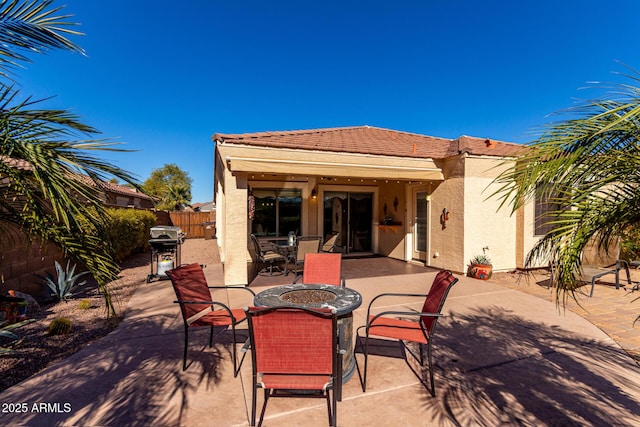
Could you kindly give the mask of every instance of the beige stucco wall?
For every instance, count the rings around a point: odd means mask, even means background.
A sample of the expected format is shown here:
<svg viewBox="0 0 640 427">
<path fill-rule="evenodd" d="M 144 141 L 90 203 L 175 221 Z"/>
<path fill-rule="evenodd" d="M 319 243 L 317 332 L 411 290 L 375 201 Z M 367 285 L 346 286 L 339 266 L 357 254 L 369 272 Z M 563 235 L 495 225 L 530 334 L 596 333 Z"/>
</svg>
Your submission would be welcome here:
<svg viewBox="0 0 640 427">
<path fill-rule="evenodd" d="M 464 159 L 460 157 L 453 157 L 438 163 L 444 173 L 445 181 L 438 183 L 432 183 L 431 187 L 429 229 L 430 237 L 429 252 L 427 256 L 427 265 L 437 268 L 446 268 L 458 273 L 464 271 L 463 257 L 464 243 L 464 224 L 465 220 L 464 203 Z M 449 218 L 444 229 L 440 219 L 445 207 L 449 213 Z"/>
<path fill-rule="evenodd" d="M 501 186 L 492 181 L 507 167 L 503 159 L 469 156 L 465 158 L 465 183 L 464 187 L 465 211 L 465 247 L 464 258 L 466 262 L 476 255 L 483 253 L 483 248 L 487 248 L 484 253 L 492 260 L 494 271 L 502 271 L 513 269 L 516 265 L 516 245 L 517 215 L 512 215 L 508 207 L 499 210 L 500 198 L 490 196 Z"/>
<path fill-rule="evenodd" d="M 217 202 L 217 217 L 223 220 L 217 225 L 218 231 L 217 238 L 223 264 L 224 278 L 225 284 L 231 286 L 248 284 L 248 265 L 251 261 L 251 255 L 247 247 L 248 231 L 247 201 L 248 195 L 246 173 L 232 174 L 225 167 L 222 172 L 223 188 L 218 184 L 219 192 L 216 198 Z"/>
</svg>

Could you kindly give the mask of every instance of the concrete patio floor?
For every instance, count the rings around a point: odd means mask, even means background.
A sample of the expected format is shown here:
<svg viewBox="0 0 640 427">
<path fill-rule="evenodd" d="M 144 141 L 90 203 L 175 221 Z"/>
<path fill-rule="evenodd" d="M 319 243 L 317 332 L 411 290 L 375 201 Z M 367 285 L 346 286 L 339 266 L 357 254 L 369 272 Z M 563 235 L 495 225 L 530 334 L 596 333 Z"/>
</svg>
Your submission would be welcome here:
<svg viewBox="0 0 640 427">
<path fill-rule="evenodd" d="M 598 326 L 544 298 L 550 291 L 535 284 L 499 283 L 511 278 L 506 274 L 485 282 L 457 275 L 458 279 L 445 304 L 446 317 L 439 322 L 434 347 L 436 398 L 432 397 L 402 356 L 398 346 L 381 346 L 375 351 L 386 354 L 370 356 L 367 393 L 362 392 L 357 374 L 343 386 L 343 401 L 338 403 L 338 424 L 342 426 L 459 426 L 494 426 L 498 425 L 563 426 L 636 425 L 640 414 L 640 366 Z M 213 348 L 206 347 L 208 335 L 205 330 L 192 334 L 188 371 L 181 371 L 183 336 L 182 323 L 169 280 L 142 285 L 131 300 L 125 320 L 114 332 L 64 361 L 0 394 L 0 404 L 27 403 L 29 410 L 24 413 L 0 412 L 0 425 L 62 426 L 247 426 L 251 404 L 251 360 L 248 356 L 237 379 L 233 377 L 229 334 L 224 334 Z M 364 303 L 354 314 L 354 325 L 363 325 L 367 306 L 373 296 L 384 291 L 426 292 L 437 271 L 387 258 L 344 259 L 343 271 L 348 286 L 362 293 Z M 322 399 L 277 399 L 269 401 L 264 426 L 327 426 L 326 404 Z M 183 246 L 182 261 L 206 263 L 205 273 L 211 285 L 222 284 L 222 266 L 203 259 L 197 245 L 215 245 L 215 240 L 187 241 Z M 293 280 L 291 276 L 258 277 L 250 286 L 255 292 Z M 599 285 L 590 303 L 616 297 L 628 298 L 625 291 Z M 252 300 L 238 296 L 246 292 L 228 292 L 232 306 L 249 306 Z M 400 301 L 402 307 L 420 308 L 422 300 Z M 411 361 L 410 365 L 428 384 L 428 373 Z M 613 310 L 608 321 L 628 322 Z M 542 288 L 543 297 L 534 295 Z"/>
</svg>

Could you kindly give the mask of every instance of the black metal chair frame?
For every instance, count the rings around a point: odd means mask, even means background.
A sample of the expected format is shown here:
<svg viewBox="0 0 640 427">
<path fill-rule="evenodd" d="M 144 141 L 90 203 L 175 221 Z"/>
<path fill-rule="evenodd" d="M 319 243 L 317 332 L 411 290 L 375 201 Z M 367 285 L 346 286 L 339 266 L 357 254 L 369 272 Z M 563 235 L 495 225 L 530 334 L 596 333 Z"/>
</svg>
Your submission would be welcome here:
<svg viewBox="0 0 640 427">
<path fill-rule="evenodd" d="M 251 234 L 250 237 L 252 241 L 256 255 L 257 259 L 256 266 L 256 275 L 258 275 L 262 272 L 268 269 L 269 275 L 274 275 L 274 268 L 279 269 L 278 265 L 273 265 L 277 262 L 283 262 L 287 263 L 288 261 L 286 257 L 274 250 L 270 249 L 264 249 L 261 244 L 257 237 L 253 234 Z M 259 270 L 259 264 L 264 264 L 264 268 L 261 270 Z"/>
<path fill-rule="evenodd" d="M 229 306 L 221 302 L 212 300 L 206 301 L 175 300 L 174 303 L 179 304 L 210 304 L 212 312 L 216 306 L 227 312 L 227 314 L 231 321 L 230 325 L 233 339 L 232 348 L 232 356 L 234 368 L 234 377 L 237 376 L 244 360 L 245 353 L 239 363 L 237 362 L 236 335 L 236 326 L 246 320 L 246 317 L 238 321 Z M 188 320 L 181 311 L 184 327 L 184 338 L 183 361 L 182 370 L 186 372 L 189 341 L 189 332 L 190 328 L 198 328 L 208 326 L 206 325 L 191 326 Z M 208 289 L 243 290 L 248 291 L 251 295 L 255 299 L 255 292 L 249 288 L 241 287 L 219 286 L 207 286 Z M 213 338 L 215 325 L 210 324 L 209 345 L 210 349 L 213 345 Z M 174 278 L 171 278 L 171 271 L 168 271 L 167 274 L 173 282 Z"/>
<path fill-rule="evenodd" d="M 453 280 L 447 287 L 444 293 L 437 311 L 432 313 L 413 311 L 386 311 L 379 313 L 371 318 L 371 310 L 375 302 L 381 298 L 386 297 L 416 297 L 428 298 L 430 294 L 398 293 L 385 293 L 375 296 L 369 304 L 366 317 L 367 320 L 365 325 L 358 328 L 356 332 L 356 345 L 362 349 L 360 330 L 365 329 L 364 344 L 364 372 L 360 373 L 360 368 L 356 357 L 356 365 L 363 392 L 366 392 L 366 388 L 370 327 L 378 318 L 386 316 L 394 316 L 397 318 L 415 318 L 419 322 L 426 341 L 428 368 L 430 377 L 431 395 L 435 398 L 435 383 L 433 373 L 432 348 L 433 338 L 438 319 L 444 316 L 441 312 L 449 292 L 453 286 L 457 283 L 458 279 L 453 277 Z M 424 366 L 424 344 L 418 342 L 419 348 L 419 355 L 417 355 L 405 344 L 403 340 L 398 340 L 403 347 L 414 359 L 420 363 L 420 366 Z M 429 332 L 424 324 L 424 317 L 434 318 L 433 323 Z M 380 336 L 384 337 L 384 335 L 376 335 L 374 332 L 373 336 Z"/>
</svg>

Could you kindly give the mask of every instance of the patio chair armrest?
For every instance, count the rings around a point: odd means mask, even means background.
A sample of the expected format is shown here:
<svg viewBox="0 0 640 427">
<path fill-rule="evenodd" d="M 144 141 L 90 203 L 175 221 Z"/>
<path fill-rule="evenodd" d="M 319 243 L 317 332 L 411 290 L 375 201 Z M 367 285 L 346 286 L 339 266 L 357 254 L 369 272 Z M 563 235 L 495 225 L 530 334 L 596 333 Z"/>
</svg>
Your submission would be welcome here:
<svg viewBox="0 0 640 427">
<path fill-rule="evenodd" d="M 379 294 L 373 298 L 369 305 L 370 308 L 373 303 L 373 302 L 379 299 L 379 298 L 392 296 L 393 297 L 403 297 L 401 296 L 410 297 L 422 297 L 424 298 L 428 296 L 428 294 L 423 294 L 403 293 L 381 293 L 383 294 Z"/>
<path fill-rule="evenodd" d="M 368 306 L 367 313 L 367 317 L 369 316 L 370 312 L 371 309 L 375 301 L 383 297 L 420 297 L 425 298 L 429 295 L 427 294 L 422 294 L 402 293 L 383 293 L 374 297 L 371 301 Z"/>
<path fill-rule="evenodd" d="M 445 315 L 441 313 L 420 312 L 412 311 L 387 311 L 379 313 L 369 320 L 369 316 L 367 317 L 367 321 L 366 326 L 369 327 L 371 323 L 373 323 L 377 318 L 382 317 L 386 315 L 405 316 L 414 316 L 419 318 L 422 317 L 435 317 L 433 318 L 445 317 Z"/>
<path fill-rule="evenodd" d="M 630 264 L 627 260 L 619 259 L 617 261 L 617 268 L 619 269 L 623 269 L 623 267 L 626 271 L 630 271 Z"/>
<path fill-rule="evenodd" d="M 187 301 L 177 300 L 173 302 L 179 304 L 205 304 L 213 306 L 218 306 L 225 310 L 229 315 L 229 316 L 233 317 L 231 309 L 225 304 L 221 302 L 215 301 Z"/>
<path fill-rule="evenodd" d="M 242 289 L 247 291 L 251 293 L 254 297 L 256 295 L 254 291 L 251 289 L 247 287 L 241 286 L 208 286 L 209 289 L 218 289 L 237 290 Z"/>
</svg>

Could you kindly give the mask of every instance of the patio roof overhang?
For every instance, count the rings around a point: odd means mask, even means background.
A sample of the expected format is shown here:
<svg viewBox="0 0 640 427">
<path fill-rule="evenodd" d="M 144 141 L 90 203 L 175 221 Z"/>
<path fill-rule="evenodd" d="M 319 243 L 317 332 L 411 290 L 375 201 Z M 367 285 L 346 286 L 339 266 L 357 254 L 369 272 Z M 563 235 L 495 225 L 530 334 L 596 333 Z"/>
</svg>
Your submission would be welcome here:
<svg viewBox="0 0 640 427">
<path fill-rule="evenodd" d="M 298 150 L 256 150 L 249 150 L 242 152 L 233 151 L 224 153 L 221 146 L 220 148 L 230 172 L 257 172 L 277 174 L 306 175 L 316 175 L 320 176 L 409 180 L 444 180 L 443 171 L 430 159 L 419 159 L 385 156 L 378 156 L 343 153 L 314 152 Z M 274 151 L 279 155 L 274 155 Z"/>
</svg>

